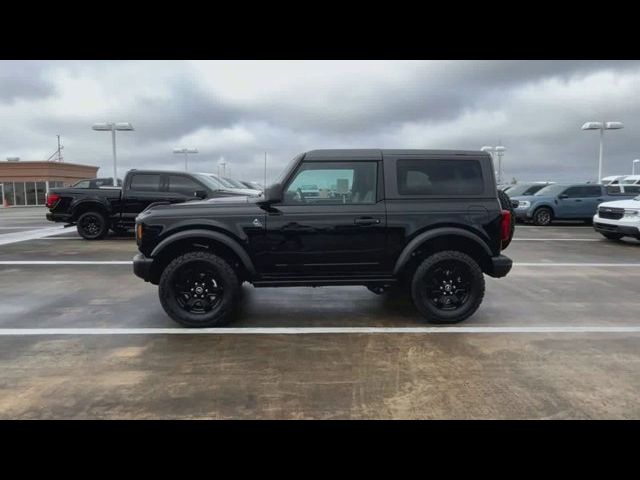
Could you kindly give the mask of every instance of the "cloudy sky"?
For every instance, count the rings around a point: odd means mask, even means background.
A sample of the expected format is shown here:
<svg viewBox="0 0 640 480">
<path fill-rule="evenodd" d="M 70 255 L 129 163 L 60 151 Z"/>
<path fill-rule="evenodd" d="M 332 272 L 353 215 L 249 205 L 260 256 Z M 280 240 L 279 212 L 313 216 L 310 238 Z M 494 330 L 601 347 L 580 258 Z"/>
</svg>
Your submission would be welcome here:
<svg viewBox="0 0 640 480">
<path fill-rule="evenodd" d="M 0 61 L 0 159 L 15 155 L 24 160 L 46 159 L 56 148 L 56 135 L 61 134 L 65 161 L 100 165 L 99 176 L 111 176 L 111 145 L 108 133 L 91 131 L 91 123 L 103 121 L 131 121 L 136 131 L 118 133 L 118 161 L 120 177 L 130 168 L 183 169 L 183 159 L 171 153 L 174 147 L 196 147 L 200 153 L 191 157 L 190 170 L 215 172 L 221 156 L 227 164 L 227 174 L 247 180 L 262 180 L 264 151 L 269 152 L 268 178 L 273 179 L 295 153 L 318 148 L 410 148 L 475 149 L 500 142 L 507 148 L 503 166 L 505 177 L 523 180 L 591 180 L 597 176 L 598 133 L 579 130 L 586 120 L 624 121 L 625 129 L 605 133 L 605 175 L 631 173 L 631 160 L 640 157 L 640 61 L 118 61 Z"/>
</svg>

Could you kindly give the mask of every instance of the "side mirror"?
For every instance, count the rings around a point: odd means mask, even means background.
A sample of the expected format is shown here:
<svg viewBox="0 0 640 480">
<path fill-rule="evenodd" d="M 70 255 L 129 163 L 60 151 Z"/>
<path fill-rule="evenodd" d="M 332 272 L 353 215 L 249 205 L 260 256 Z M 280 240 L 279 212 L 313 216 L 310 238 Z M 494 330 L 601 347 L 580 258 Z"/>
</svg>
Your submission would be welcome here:
<svg viewBox="0 0 640 480">
<path fill-rule="evenodd" d="M 565 199 L 570 197 L 566 194 L 561 194 L 559 195 L 558 196 L 559 199 Z"/>
<path fill-rule="evenodd" d="M 283 191 L 281 183 L 275 183 L 267 187 L 264 191 L 264 202 L 270 204 L 278 203 L 282 202 L 283 198 Z"/>
<path fill-rule="evenodd" d="M 197 190 L 196 192 L 195 190 L 193 196 L 200 199 L 205 199 L 207 196 L 207 192 L 203 190 Z"/>
</svg>

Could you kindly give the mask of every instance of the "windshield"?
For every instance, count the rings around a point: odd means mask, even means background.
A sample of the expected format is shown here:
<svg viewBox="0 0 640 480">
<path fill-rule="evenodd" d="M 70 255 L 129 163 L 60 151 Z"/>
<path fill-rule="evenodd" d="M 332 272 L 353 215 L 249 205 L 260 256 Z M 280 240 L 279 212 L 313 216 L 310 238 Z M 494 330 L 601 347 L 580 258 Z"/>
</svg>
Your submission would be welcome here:
<svg viewBox="0 0 640 480">
<path fill-rule="evenodd" d="M 553 196 L 559 194 L 566 189 L 569 185 L 560 185 L 554 184 L 556 185 L 550 185 L 543 188 L 534 194 L 536 196 Z"/>
<path fill-rule="evenodd" d="M 531 195 L 544 187 L 544 185 L 528 184 L 516 184 L 507 189 L 503 191 L 508 192 L 509 196 Z"/>
<path fill-rule="evenodd" d="M 247 187 L 238 181 L 234 179 L 226 177 L 222 177 L 225 181 L 233 186 L 233 188 L 237 188 L 246 189 Z"/>
<path fill-rule="evenodd" d="M 212 190 L 219 190 L 225 188 L 223 184 L 213 177 L 209 175 L 194 174 L 198 180 L 205 184 L 209 188 Z"/>
<path fill-rule="evenodd" d="M 232 184 L 228 182 L 224 179 L 214 174 L 208 174 L 209 177 L 220 185 L 220 186 L 216 188 L 236 188 Z"/>
</svg>

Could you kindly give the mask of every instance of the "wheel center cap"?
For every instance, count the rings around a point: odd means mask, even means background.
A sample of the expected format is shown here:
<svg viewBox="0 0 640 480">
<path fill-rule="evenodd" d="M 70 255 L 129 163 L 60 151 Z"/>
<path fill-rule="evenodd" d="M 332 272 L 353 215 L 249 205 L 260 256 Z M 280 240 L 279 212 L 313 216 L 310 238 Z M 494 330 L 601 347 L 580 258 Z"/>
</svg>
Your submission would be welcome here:
<svg viewBox="0 0 640 480">
<path fill-rule="evenodd" d="M 197 287 L 195 290 L 196 293 L 198 294 L 202 294 L 204 290 L 203 289 L 202 287 Z"/>
<path fill-rule="evenodd" d="M 445 287 L 445 291 L 449 292 L 450 290 L 451 292 L 451 285 L 447 284 Z"/>
</svg>

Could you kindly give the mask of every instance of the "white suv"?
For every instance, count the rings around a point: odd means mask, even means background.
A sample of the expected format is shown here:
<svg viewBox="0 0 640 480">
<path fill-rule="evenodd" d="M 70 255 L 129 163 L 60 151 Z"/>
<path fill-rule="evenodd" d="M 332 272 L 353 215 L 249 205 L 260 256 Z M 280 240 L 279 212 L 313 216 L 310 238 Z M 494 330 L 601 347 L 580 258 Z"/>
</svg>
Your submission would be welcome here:
<svg viewBox="0 0 640 480">
<path fill-rule="evenodd" d="M 607 202 L 601 203 L 598 207 L 597 212 L 593 218 L 593 225 L 596 230 L 608 239 L 617 240 L 625 236 L 630 236 L 640 239 L 640 195 L 632 199 Z"/>
</svg>

